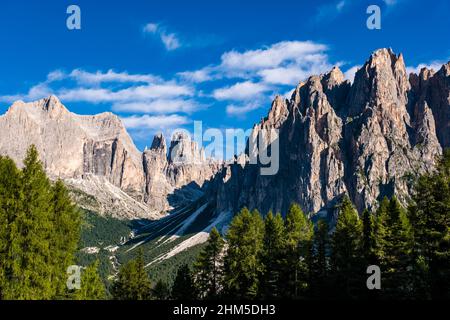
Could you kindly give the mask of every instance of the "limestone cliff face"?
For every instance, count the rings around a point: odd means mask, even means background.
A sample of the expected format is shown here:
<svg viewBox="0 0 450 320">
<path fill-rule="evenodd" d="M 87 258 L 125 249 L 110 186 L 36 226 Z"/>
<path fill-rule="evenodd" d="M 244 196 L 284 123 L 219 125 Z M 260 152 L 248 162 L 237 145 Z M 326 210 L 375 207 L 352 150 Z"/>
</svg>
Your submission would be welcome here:
<svg viewBox="0 0 450 320">
<path fill-rule="evenodd" d="M 279 128 L 280 166 L 278 173 L 272 176 L 261 175 L 258 165 L 237 163 L 223 169 L 214 180 L 210 196 L 216 199 L 217 211 L 236 211 L 243 206 L 257 208 L 265 213 L 269 210 L 286 212 L 291 202 L 299 202 L 306 212 L 330 214 L 333 219 L 333 206 L 347 192 L 359 209 L 376 206 L 377 200 L 384 196 L 398 195 L 401 201 L 407 202 L 411 189 L 411 176 L 420 173 L 432 170 L 436 156 L 442 152 L 442 148 L 448 146 L 450 101 L 449 90 L 449 64 L 445 65 L 436 73 L 424 69 L 418 76 L 413 74 L 408 77 L 402 55 L 396 55 L 389 49 L 381 49 L 374 52 L 368 60 L 356 74 L 353 85 L 346 81 L 338 67 L 323 75 L 311 77 L 298 85 L 289 101 L 278 97 L 274 101 L 268 117 L 254 127 L 253 135 L 265 128 Z"/>
<path fill-rule="evenodd" d="M 202 185 L 204 181 L 212 176 L 216 169 L 200 157 L 195 165 L 180 163 L 172 165 L 167 159 L 167 153 L 164 138 L 160 136 L 155 137 L 151 149 L 141 153 L 135 146 L 119 118 L 111 113 L 104 113 L 92 116 L 82 116 L 69 112 L 55 96 L 31 103 L 15 102 L 0 119 L 0 154 L 10 156 L 20 167 L 29 145 L 34 144 L 37 148 L 46 171 L 52 179 L 62 178 L 70 185 L 98 199 L 103 212 L 127 218 L 136 217 L 157 218 L 169 208 L 167 199 L 174 190 L 192 182 Z M 196 144 L 191 144 L 193 151 L 197 151 Z M 115 208 L 113 213 L 109 208 Z"/>
<path fill-rule="evenodd" d="M 205 159 L 204 151 L 186 135 L 181 133 L 175 133 L 172 138 L 168 155 L 165 139 L 163 135 L 159 135 L 155 136 L 150 149 L 144 151 L 144 168 L 146 179 L 146 203 L 153 208 L 157 208 L 162 211 L 170 209 L 188 202 L 196 200 L 199 196 L 203 195 L 201 188 L 207 180 L 211 179 L 220 167 L 221 163 L 214 161 Z"/>
<path fill-rule="evenodd" d="M 134 145 L 118 117 L 110 113 L 105 113 L 94 116 L 82 116 L 70 113 L 55 96 L 32 103 L 15 102 L 9 109 L 6 114 L 0 117 L 0 153 L 9 155 L 20 165 L 29 145 L 35 144 L 41 156 L 44 165 L 51 177 L 68 178 L 77 178 L 89 174 L 104 176 L 114 185 L 137 195 L 141 194 L 144 178 L 140 153 Z"/>
</svg>

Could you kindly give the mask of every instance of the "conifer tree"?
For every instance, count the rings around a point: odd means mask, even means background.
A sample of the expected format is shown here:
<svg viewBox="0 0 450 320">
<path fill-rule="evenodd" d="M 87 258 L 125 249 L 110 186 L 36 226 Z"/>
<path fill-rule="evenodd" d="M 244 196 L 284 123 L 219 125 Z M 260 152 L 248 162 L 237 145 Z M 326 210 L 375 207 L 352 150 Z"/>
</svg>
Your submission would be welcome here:
<svg viewBox="0 0 450 320">
<path fill-rule="evenodd" d="M 64 296 L 66 293 L 66 271 L 67 267 L 73 264 L 75 259 L 74 254 L 77 249 L 79 243 L 81 222 L 80 213 L 72 202 L 67 189 L 60 179 L 52 187 L 52 203 L 53 213 L 51 220 L 53 226 L 51 234 L 51 249 L 53 264 L 55 267 L 55 272 L 52 281 L 58 296 Z"/>
<path fill-rule="evenodd" d="M 261 297 L 268 299 L 278 298 L 282 296 L 281 287 L 280 289 L 281 280 L 283 251 L 285 247 L 285 243 L 284 239 L 285 233 L 284 222 L 279 212 L 275 217 L 271 211 L 265 218 L 265 231 L 263 243 L 262 257 L 261 260 L 264 267 L 264 271 L 262 275 L 260 287 Z"/>
<path fill-rule="evenodd" d="M 14 257 L 12 254 L 12 238 L 13 234 L 11 228 L 20 211 L 22 210 L 21 206 L 22 202 L 21 181 L 21 172 L 17 168 L 13 160 L 8 157 L 4 157 L 0 156 L 0 300 L 9 296 L 6 292 L 10 285 L 10 278 L 14 261 Z"/>
<path fill-rule="evenodd" d="M 170 289 L 167 283 L 164 281 L 160 279 L 161 280 L 158 280 L 156 284 L 152 290 L 152 294 L 155 299 L 158 300 L 168 300 L 170 296 Z"/>
<path fill-rule="evenodd" d="M 145 269 L 142 250 L 140 250 L 136 259 L 131 260 L 120 268 L 117 279 L 113 285 L 112 293 L 115 300 L 151 300 L 151 283 L 148 275 Z"/>
<path fill-rule="evenodd" d="M 17 169 L 13 161 L 8 158 L 0 157 L 0 297 L 6 299 L 49 299 L 66 298 L 67 294 L 65 286 L 66 278 L 66 269 L 73 261 L 79 237 L 79 214 L 72 203 L 62 182 L 58 182 L 53 186 L 47 177 L 40 161 L 36 147 L 32 145 L 27 151 L 24 161 L 24 167 L 21 171 Z"/>
<path fill-rule="evenodd" d="M 381 255 L 378 257 L 383 276 L 383 287 L 382 296 L 386 298 L 402 298 L 409 297 L 411 289 L 409 273 L 412 266 L 411 256 L 412 244 L 412 236 L 410 224 L 405 211 L 401 206 L 397 199 L 393 197 L 386 208 L 384 203 L 381 213 L 379 227 L 384 235 L 378 238 Z"/>
<path fill-rule="evenodd" d="M 450 299 L 450 293 L 450 183 L 450 148 L 444 151 L 443 155 L 437 162 L 437 170 L 430 174 L 421 175 L 414 186 L 413 202 L 409 208 L 409 215 L 413 229 L 413 257 L 415 261 L 414 268 L 414 288 L 416 297 L 424 299 Z"/>
<path fill-rule="evenodd" d="M 81 285 L 80 289 L 75 291 L 74 296 L 74 300 L 102 300 L 106 298 L 106 293 L 104 284 L 102 281 L 98 272 L 99 261 L 98 260 L 93 263 L 85 268 L 82 272 L 81 281 Z"/>
<path fill-rule="evenodd" d="M 330 248 L 329 229 L 328 223 L 322 219 L 317 222 L 317 225 L 314 232 L 313 249 L 313 254 L 312 265 L 310 266 L 311 274 L 311 292 L 314 297 L 322 298 L 326 297 L 329 287 L 329 262 L 328 256 Z"/>
<path fill-rule="evenodd" d="M 52 214 L 52 205 L 51 184 L 44 171 L 35 146 L 31 146 L 28 150 L 25 158 L 21 184 L 23 197 L 21 209 L 11 226 L 11 254 L 14 258 L 7 288 L 5 294 L 5 299 L 52 299 L 56 293 L 55 287 L 52 283 L 56 267 L 53 263 L 51 250 Z"/>
<path fill-rule="evenodd" d="M 357 298 L 365 287 L 365 283 L 362 278 L 365 272 L 361 259 L 362 235 L 362 226 L 357 212 L 347 195 L 344 197 L 339 207 L 339 214 L 337 220 L 336 227 L 332 239 L 331 271 L 334 279 L 334 286 L 337 296 L 343 298 Z"/>
<path fill-rule="evenodd" d="M 227 235 L 228 245 L 228 249 L 225 261 L 225 284 L 228 295 L 234 298 L 252 299 L 256 297 L 259 291 L 259 281 L 263 268 L 260 260 L 260 256 L 263 248 L 264 226 L 264 222 L 259 212 L 254 209 L 251 214 L 247 208 L 243 208 L 237 216 L 235 216 L 230 225 Z"/>
<path fill-rule="evenodd" d="M 223 253 L 224 241 L 216 228 L 212 228 L 206 245 L 199 255 L 194 265 L 195 281 L 201 298 L 210 299 L 216 299 L 220 291 L 220 285 L 223 275 Z"/>
<path fill-rule="evenodd" d="M 368 209 L 363 210 L 363 218 L 362 222 L 363 228 L 363 239 L 362 248 L 364 256 L 364 263 L 368 266 L 377 263 L 376 254 L 375 255 L 376 248 L 375 225 L 374 217 Z"/>
<path fill-rule="evenodd" d="M 376 258 L 379 263 L 385 259 L 385 252 L 384 252 L 386 245 L 388 228 L 389 208 L 389 199 L 385 196 L 380 203 L 376 212 L 374 224 L 374 243 L 375 247 L 374 251 Z"/>
<path fill-rule="evenodd" d="M 313 232 L 313 225 L 303 212 L 299 205 L 295 203 L 291 205 L 286 217 L 285 226 L 285 257 L 284 270 L 285 278 L 283 281 L 286 287 L 284 291 L 286 295 L 292 298 L 298 298 L 301 293 L 305 293 L 308 289 L 308 285 L 310 278 L 308 265 L 311 265 L 311 255 Z"/>
<path fill-rule="evenodd" d="M 191 270 L 187 264 L 183 264 L 178 270 L 173 286 L 172 285 L 171 297 L 176 300 L 195 300 L 197 296 L 193 278 Z"/>
</svg>

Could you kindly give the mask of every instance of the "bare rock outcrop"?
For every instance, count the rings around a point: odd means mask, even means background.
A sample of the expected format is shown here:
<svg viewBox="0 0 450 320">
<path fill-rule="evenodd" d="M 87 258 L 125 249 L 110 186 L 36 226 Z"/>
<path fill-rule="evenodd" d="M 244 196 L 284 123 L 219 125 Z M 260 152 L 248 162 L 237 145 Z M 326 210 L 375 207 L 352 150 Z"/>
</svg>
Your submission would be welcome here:
<svg viewBox="0 0 450 320">
<path fill-rule="evenodd" d="M 121 218 L 159 218 L 169 209 L 168 198 L 174 192 L 193 182 L 198 186 L 193 192 L 198 197 L 201 193 L 199 187 L 218 170 L 218 163 L 205 160 L 195 143 L 180 139 L 172 141 L 171 150 L 182 146 L 181 153 L 187 154 L 188 150 L 195 157 L 184 162 L 175 163 L 167 159 L 167 148 L 163 135 L 158 135 L 154 138 L 151 149 L 140 152 L 135 146 L 119 118 L 110 112 L 89 116 L 79 115 L 69 112 L 54 95 L 32 103 L 15 102 L 4 115 L 0 117 L 0 154 L 9 156 L 21 167 L 27 149 L 32 143 L 37 147 L 43 164 L 49 176 L 53 179 L 63 179 L 72 187 L 96 198 L 100 203 L 101 212 L 115 215 Z M 104 188 L 99 187 L 103 181 Z"/>
<path fill-rule="evenodd" d="M 381 49 L 374 52 L 356 74 L 353 85 L 345 81 L 342 72 L 336 67 L 326 74 L 311 77 L 296 87 L 289 102 L 276 97 L 268 116 L 254 127 L 254 136 L 264 128 L 279 128 L 280 160 L 279 170 L 275 175 L 265 176 L 260 173 L 260 164 L 234 164 L 223 168 L 215 178 L 209 195 L 216 199 L 216 208 L 218 212 L 230 211 L 235 212 L 244 206 L 258 209 L 264 214 L 270 210 L 285 212 L 293 201 L 298 202 L 306 212 L 327 214 L 333 220 L 335 203 L 347 192 L 359 210 L 376 206 L 379 199 L 396 194 L 405 205 L 408 201 L 411 190 L 411 177 L 433 169 L 436 156 L 442 153 L 442 148 L 448 146 L 450 101 L 449 96 L 449 64 L 444 65 L 437 73 L 424 69 L 418 76 L 413 74 L 408 77 L 402 55 L 395 55 L 391 49 Z"/>
</svg>

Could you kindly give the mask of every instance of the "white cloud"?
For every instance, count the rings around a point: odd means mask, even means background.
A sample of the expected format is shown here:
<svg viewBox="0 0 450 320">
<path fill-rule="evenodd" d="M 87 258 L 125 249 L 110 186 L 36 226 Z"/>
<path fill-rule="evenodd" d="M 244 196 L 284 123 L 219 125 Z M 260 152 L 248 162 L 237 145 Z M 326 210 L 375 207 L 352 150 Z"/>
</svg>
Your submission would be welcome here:
<svg viewBox="0 0 450 320">
<path fill-rule="evenodd" d="M 326 20 L 330 21 L 337 17 L 338 15 L 342 13 L 344 9 L 349 3 L 349 1 L 345 0 L 341 0 L 339 1 L 325 4 L 318 7 L 317 12 L 315 16 L 313 16 L 313 20 L 315 23 L 320 22 L 322 22 Z"/>
<path fill-rule="evenodd" d="M 383 1 L 387 6 L 391 6 L 396 4 L 397 2 L 397 0 L 383 0 Z"/>
<path fill-rule="evenodd" d="M 171 113 L 178 112 L 189 113 L 193 112 L 197 110 L 201 107 L 198 103 L 193 100 L 185 100 L 175 98 L 177 99 L 160 99 L 148 101 L 129 102 L 121 103 L 115 103 L 112 108 L 113 111 L 120 112 L 147 113 L 158 113 L 156 114 Z"/>
<path fill-rule="evenodd" d="M 181 126 L 190 122 L 188 118 L 186 117 L 174 114 L 170 115 L 164 115 L 152 116 L 145 114 L 147 115 L 137 116 L 121 117 L 124 124 L 127 128 L 132 130 L 137 129 L 141 130 L 144 129 L 150 129 L 154 131 L 163 130 L 170 128 L 174 128 L 178 126 Z"/>
<path fill-rule="evenodd" d="M 289 90 L 283 94 L 280 96 L 282 96 L 287 99 L 290 100 L 295 90 L 295 88 L 290 90 Z"/>
<path fill-rule="evenodd" d="M 436 72 L 441 68 L 443 64 L 448 63 L 446 62 L 450 60 L 450 58 L 447 60 L 434 60 L 427 63 L 420 63 L 419 65 L 415 66 L 407 66 L 406 69 L 407 73 L 414 73 L 419 74 L 421 69 L 423 68 L 432 69 Z"/>
<path fill-rule="evenodd" d="M 213 97 L 218 100 L 246 100 L 254 97 L 261 94 L 271 89 L 264 84 L 260 83 L 256 83 L 249 81 L 245 82 L 237 83 L 231 86 L 219 89 L 214 90 Z"/>
<path fill-rule="evenodd" d="M 302 59 L 309 55 L 324 51 L 327 49 L 325 45 L 319 44 L 309 41 L 284 41 L 272 45 L 272 46 L 262 49 L 246 51 L 242 53 L 235 51 L 231 51 L 223 54 L 222 57 L 221 69 L 229 71 L 247 71 L 278 67 L 284 63 L 290 62 L 294 61 L 300 63 Z"/>
<path fill-rule="evenodd" d="M 74 69 L 68 76 L 82 84 L 97 84 L 109 82 L 128 83 L 137 83 L 141 82 L 146 83 L 156 82 L 162 80 L 160 78 L 152 75 L 142 74 L 130 74 L 126 72 L 117 73 L 111 69 L 105 72 L 98 71 L 94 73 L 88 72 L 81 69 Z"/>
<path fill-rule="evenodd" d="M 144 32 L 151 33 L 156 33 L 158 29 L 158 24 L 154 23 L 149 23 L 145 26 L 144 27 Z"/>
<path fill-rule="evenodd" d="M 351 82 L 353 82 L 356 72 L 362 67 L 359 65 L 357 65 L 350 68 L 346 71 L 344 73 L 344 77 Z"/>
<path fill-rule="evenodd" d="M 222 55 L 220 64 L 193 71 L 182 72 L 178 75 L 194 82 L 201 82 L 226 78 L 233 78 L 251 80 L 254 82 L 264 82 L 268 84 L 293 85 L 313 74 L 328 71 L 332 66 L 326 53 L 327 46 L 322 44 L 309 41 L 283 41 L 261 49 L 251 50 L 240 52 L 234 50 L 227 52 Z"/>
<path fill-rule="evenodd" d="M 336 4 L 336 9 L 340 12 L 344 7 L 346 3 L 344 0 L 341 1 Z"/>
<path fill-rule="evenodd" d="M 110 89 L 98 88 L 84 88 L 62 89 L 56 91 L 56 95 L 60 97 L 61 100 L 68 101 L 86 102 L 95 103 L 127 102 L 148 101 L 152 99 L 165 98 L 184 96 L 192 96 L 194 93 L 192 88 L 186 86 L 175 84 L 165 83 L 167 84 L 162 84 L 139 86 L 134 86 L 114 91 Z"/>
<path fill-rule="evenodd" d="M 143 29 L 144 33 L 151 34 L 157 36 L 165 46 L 166 50 L 170 51 L 175 50 L 181 47 L 181 42 L 178 37 L 177 34 L 173 33 L 167 31 L 166 28 L 158 24 L 154 23 L 148 23 Z"/>
<path fill-rule="evenodd" d="M 241 105 L 237 105 L 233 104 L 229 105 L 226 107 L 226 111 L 229 116 L 232 116 L 245 117 L 245 114 L 251 111 L 258 109 L 261 105 L 257 103 L 246 103 L 248 104 Z"/>
<path fill-rule="evenodd" d="M 189 71 L 181 72 L 177 73 L 178 76 L 188 81 L 192 82 L 199 83 L 211 80 L 214 78 L 211 75 L 211 68 L 207 67 L 206 68 L 194 71 Z"/>
</svg>

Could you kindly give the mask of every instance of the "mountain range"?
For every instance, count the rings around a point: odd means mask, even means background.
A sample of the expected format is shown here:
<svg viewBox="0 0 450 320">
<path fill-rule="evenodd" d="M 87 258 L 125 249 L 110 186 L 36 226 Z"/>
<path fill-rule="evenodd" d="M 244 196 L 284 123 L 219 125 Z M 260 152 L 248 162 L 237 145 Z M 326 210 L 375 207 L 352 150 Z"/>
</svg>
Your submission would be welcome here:
<svg viewBox="0 0 450 320">
<path fill-rule="evenodd" d="M 175 134 L 168 147 L 163 135 L 155 135 L 150 148 L 142 152 L 137 149 L 119 118 L 110 112 L 94 115 L 78 115 L 71 112 L 54 96 L 30 103 L 16 101 L 0 119 L 0 154 L 10 156 L 20 166 L 29 145 L 36 145 L 47 173 L 53 179 L 61 178 L 68 185 L 76 202 L 83 208 L 120 219 L 140 221 L 140 226 L 127 241 L 121 241 L 124 253 L 154 239 L 158 246 L 172 242 L 173 246 L 161 251 L 148 264 L 167 259 L 206 240 L 208 231 L 215 225 L 224 230 L 235 212 L 244 206 L 258 209 L 263 215 L 269 211 L 286 212 L 292 202 L 297 202 L 312 219 L 324 217 L 333 222 L 337 218 L 335 207 L 344 194 L 348 194 L 358 210 L 375 207 L 382 197 L 396 195 L 405 206 L 410 199 L 412 182 L 416 175 L 433 170 L 436 158 L 444 148 L 450 147 L 450 61 L 436 71 L 424 68 L 417 74 L 407 73 L 403 56 L 397 55 L 390 49 L 376 50 L 356 73 L 353 82 L 347 81 L 337 66 L 323 75 L 314 75 L 297 85 L 290 100 L 277 95 L 273 102 L 267 116 L 253 127 L 253 134 L 272 128 L 279 131 L 279 171 L 274 175 L 261 175 L 259 164 L 250 164 L 245 154 L 236 157 L 233 164 L 205 158 L 204 150 L 183 133 Z M 190 156 L 186 163 L 174 162 L 174 156 Z"/>
</svg>

